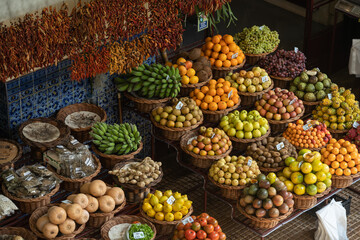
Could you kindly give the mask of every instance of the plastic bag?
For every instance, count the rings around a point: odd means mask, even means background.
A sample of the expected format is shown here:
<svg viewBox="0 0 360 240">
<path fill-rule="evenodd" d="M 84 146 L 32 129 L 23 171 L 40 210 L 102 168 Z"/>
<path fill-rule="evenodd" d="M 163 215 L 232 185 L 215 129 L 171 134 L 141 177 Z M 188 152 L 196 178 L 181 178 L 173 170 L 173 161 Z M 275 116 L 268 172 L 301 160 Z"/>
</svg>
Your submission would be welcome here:
<svg viewBox="0 0 360 240">
<path fill-rule="evenodd" d="M 347 222 L 346 211 L 344 207 L 342 206 L 341 202 L 337 202 L 333 199 L 328 205 L 321 209 L 316 212 L 318 219 L 318 228 L 315 234 L 314 240 L 348 240 L 346 232 L 347 230 Z"/>
<path fill-rule="evenodd" d="M 353 39 L 352 47 L 350 52 L 349 63 L 349 74 L 354 74 L 357 76 L 355 77 L 360 77 L 360 39 Z"/>
</svg>

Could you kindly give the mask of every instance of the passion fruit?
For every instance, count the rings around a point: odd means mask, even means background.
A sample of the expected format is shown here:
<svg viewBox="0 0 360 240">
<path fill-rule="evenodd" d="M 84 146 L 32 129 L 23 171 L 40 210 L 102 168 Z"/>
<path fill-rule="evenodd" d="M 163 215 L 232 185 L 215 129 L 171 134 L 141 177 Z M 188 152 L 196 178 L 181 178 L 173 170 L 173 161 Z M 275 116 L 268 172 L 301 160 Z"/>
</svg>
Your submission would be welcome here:
<svg viewBox="0 0 360 240">
<path fill-rule="evenodd" d="M 255 213 L 255 214 L 258 218 L 262 218 L 265 217 L 266 213 L 266 210 L 262 208 L 258 209 L 257 209 Z"/>
</svg>

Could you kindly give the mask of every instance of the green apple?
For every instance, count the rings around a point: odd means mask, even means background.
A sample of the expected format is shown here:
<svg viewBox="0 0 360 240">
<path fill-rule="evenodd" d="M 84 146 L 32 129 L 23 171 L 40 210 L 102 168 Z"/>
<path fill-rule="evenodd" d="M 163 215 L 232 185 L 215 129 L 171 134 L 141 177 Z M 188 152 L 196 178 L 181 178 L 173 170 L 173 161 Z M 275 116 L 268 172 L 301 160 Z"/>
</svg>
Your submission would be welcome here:
<svg viewBox="0 0 360 240">
<path fill-rule="evenodd" d="M 228 117 L 230 120 L 234 118 L 232 117 L 236 116 L 232 113 L 228 114 Z"/>
<path fill-rule="evenodd" d="M 247 117 L 247 111 L 246 110 L 242 110 L 240 114 L 240 119 L 243 121 L 245 121 Z"/>
<path fill-rule="evenodd" d="M 236 134 L 236 138 L 243 139 L 244 137 L 244 132 L 240 130 L 241 131 L 237 131 Z"/>
<path fill-rule="evenodd" d="M 266 119 L 262 117 L 259 119 L 259 123 L 262 127 L 263 126 L 268 123 L 267 119 Z"/>
<path fill-rule="evenodd" d="M 229 120 L 228 116 L 223 116 L 221 119 L 221 121 L 226 121 L 224 120 L 228 121 Z"/>
<path fill-rule="evenodd" d="M 253 121 L 254 120 L 254 116 L 252 115 L 248 115 L 247 118 L 248 121 Z"/>
<path fill-rule="evenodd" d="M 235 125 L 232 123 L 229 124 L 230 128 L 234 128 Z"/>
<path fill-rule="evenodd" d="M 259 130 L 261 133 L 261 135 L 265 135 L 267 131 L 267 129 L 266 128 L 262 126 L 262 127 L 259 128 Z"/>
<path fill-rule="evenodd" d="M 236 130 L 239 130 L 237 131 L 242 130 L 243 130 L 244 124 L 240 121 L 238 121 L 235 126 Z"/>
<path fill-rule="evenodd" d="M 223 130 L 226 132 L 231 128 L 230 125 L 227 125 L 223 127 Z"/>
<path fill-rule="evenodd" d="M 256 116 L 260 116 L 259 112 L 257 110 L 253 110 L 249 112 L 249 115 L 251 115 L 255 117 Z"/>
<path fill-rule="evenodd" d="M 229 122 L 226 120 L 224 120 L 220 122 L 219 126 L 222 128 L 223 128 L 228 125 L 229 125 Z"/>
<path fill-rule="evenodd" d="M 269 124 L 266 124 L 262 127 L 265 127 L 266 130 L 270 129 L 269 128 Z"/>
<path fill-rule="evenodd" d="M 255 116 L 254 119 L 254 121 L 258 122 L 261 118 L 261 116 Z"/>
<path fill-rule="evenodd" d="M 253 124 L 251 123 L 248 123 L 244 124 L 244 130 L 247 132 L 252 132 L 253 130 Z"/>
<path fill-rule="evenodd" d="M 253 124 L 253 128 L 255 129 L 259 129 L 260 127 L 260 126 L 259 122 L 253 121 L 255 122 L 251 124 Z"/>
<path fill-rule="evenodd" d="M 241 115 L 239 114 L 241 113 L 237 110 L 233 111 L 233 114 L 237 116 Z"/>
<path fill-rule="evenodd" d="M 261 136 L 261 133 L 259 129 L 254 129 L 256 130 L 253 130 L 252 134 L 254 138 L 257 138 Z"/>
<path fill-rule="evenodd" d="M 252 137 L 252 132 L 245 132 L 245 139 L 252 139 L 253 135 Z"/>
<path fill-rule="evenodd" d="M 231 128 L 226 131 L 228 136 L 232 137 L 236 135 L 236 129 L 235 128 Z"/>
</svg>

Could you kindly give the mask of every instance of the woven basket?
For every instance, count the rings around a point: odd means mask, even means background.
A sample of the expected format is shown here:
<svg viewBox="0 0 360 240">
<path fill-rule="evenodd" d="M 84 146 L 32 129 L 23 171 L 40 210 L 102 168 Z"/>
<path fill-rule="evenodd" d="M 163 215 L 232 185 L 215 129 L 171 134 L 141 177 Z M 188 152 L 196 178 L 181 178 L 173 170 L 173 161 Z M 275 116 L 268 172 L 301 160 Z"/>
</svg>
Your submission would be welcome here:
<svg viewBox="0 0 360 240">
<path fill-rule="evenodd" d="M 235 66 L 229 67 L 228 68 L 224 67 L 218 67 L 212 66 L 212 72 L 215 79 L 221 78 L 225 78 L 228 74 L 238 70 L 242 68 L 245 65 L 246 61 L 246 57 L 242 63 Z"/>
<path fill-rule="evenodd" d="M 321 101 L 309 102 L 303 100 L 303 102 L 305 109 L 305 115 L 310 114 L 312 114 L 312 112 L 316 107 L 318 105 L 322 102 Z"/>
<path fill-rule="evenodd" d="M 98 175 L 101 169 L 101 164 L 98 158 L 94 155 L 92 155 L 97 164 L 97 167 L 94 173 L 86 177 L 79 179 L 74 179 L 66 177 L 63 176 L 58 174 L 54 168 L 49 164 L 48 163 L 47 168 L 55 174 L 55 176 L 62 180 L 61 187 L 61 189 L 63 189 L 70 192 L 77 192 L 79 191 L 81 186 L 86 183 L 91 182 L 91 181 L 94 177 Z"/>
<path fill-rule="evenodd" d="M 5 170 L 14 167 L 14 163 L 21 158 L 22 154 L 22 149 L 21 145 L 17 142 L 9 139 L 4 139 L 0 138 L 0 150 L 1 148 L 0 155 L 0 170 Z M 5 150 L 7 149 L 8 151 Z"/>
<path fill-rule="evenodd" d="M 293 194 L 294 198 L 294 208 L 303 210 L 308 209 L 314 207 L 317 203 L 317 198 L 320 198 L 326 195 L 330 192 L 331 188 L 327 188 L 323 193 L 314 195 L 315 196 L 306 195 L 308 194 L 304 195 L 298 196 L 300 195 Z"/>
<path fill-rule="evenodd" d="M 212 164 L 215 161 L 225 157 L 231 153 L 233 146 L 231 145 L 227 151 L 224 154 L 211 156 L 205 155 L 207 156 L 202 156 L 194 153 L 187 150 L 187 143 L 189 139 L 193 137 L 198 136 L 198 132 L 197 131 L 193 131 L 186 134 L 182 137 L 180 142 L 180 146 L 184 152 L 191 156 L 190 160 L 193 165 L 199 168 L 209 168 Z"/>
<path fill-rule="evenodd" d="M 229 137 L 232 142 L 232 143 L 234 150 L 245 151 L 250 144 L 258 142 L 269 136 L 271 132 L 271 129 L 269 128 L 265 135 L 262 136 L 257 138 L 247 139 L 241 139 L 234 137 Z"/>
<path fill-rule="evenodd" d="M 108 213 L 99 212 L 91 213 L 90 212 L 90 217 L 88 222 L 88 226 L 97 228 L 101 227 L 104 223 L 108 221 L 114 217 L 114 215 L 121 211 L 125 206 L 126 204 L 126 199 L 124 199 L 124 202 L 119 205 L 112 211 Z"/>
<path fill-rule="evenodd" d="M 259 168 L 261 172 L 261 173 L 265 174 L 267 173 L 274 172 L 274 173 L 282 171 L 285 167 L 286 166 L 282 166 L 274 168 L 270 168 L 260 167 L 259 165 Z"/>
<path fill-rule="evenodd" d="M 101 235 L 104 240 L 110 240 L 108 233 L 112 227 L 117 225 L 120 224 L 126 223 L 130 223 L 130 224 L 136 221 L 141 223 L 142 224 L 146 224 L 153 230 L 154 234 L 153 238 L 149 239 L 152 240 L 154 240 L 156 236 L 156 230 L 155 226 L 151 222 L 147 220 L 142 217 L 133 215 L 122 215 L 117 217 L 116 217 L 106 222 L 101 228 Z"/>
<path fill-rule="evenodd" d="M 333 175 L 331 179 L 332 181 L 332 187 L 339 188 L 345 188 L 349 186 L 353 183 L 353 176 L 347 176 L 343 175 L 341 176 Z"/>
<path fill-rule="evenodd" d="M 304 114 L 304 108 L 303 111 L 295 117 L 287 120 L 276 120 L 268 119 L 268 121 L 269 123 L 273 134 L 281 133 L 285 131 L 288 125 L 288 123 L 294 122 L 301 118 Z"/>
<path fill-rule="evenodd" d="M 245 188 L 247 186 L 231 186 L 223 184 L 221 184 L 215 181 L 212 177 L 208 176 L 208 177 L 212 183 L 221 189 L 221 195 L 225 198 L 233 200 L 237 200 L 240 196 L 241 194 L 241 190 Z"/>
<path fill-rule="evenodd" d="M 282 89 L 289 89 L 291 82 L 294 79 L 290 77 L 280 77 L 271 75 L 270 77 L 273 79 L 274 84 L 274 88 L 278 87 Z"/>
<path fill-rule="evenodd" d="M 93 104 L 85 103 L 77 103 L 65 107 L 61 109 L 58 113 L 56 117 L 57 120 L 64 122 L 67 116 L 75 112 L 84 111 L 92 112 L 95 113 L 100 116 L 101 120 L 99 121 L 104 122 L 105 122 L 107 118 L 106 112 L 100 107 Z M 91 135 L 90 137 L 89 133 L 91 130 L 91 126 L 89 126 L 85 128 L 71 128 L 71 133 L 79 142 L 83 142 L 87 141 L 91 139 Z"/>
<path fill-rule="evenodd" d="M 140 207 L 140 212 L 143 218 L 150 222 L 155 226 L 157 234 L 161 236 L 164 236 L 169 235 L 173 233 L 177 225 L 177 224 L 181 223 L 182 220 L 187 218 L 191 215 L 193 211 L 193 207 L 190 208 L 187 215 L 186 215 L 180 220 L 170 222 L 164 221 L 160 221 L 150 217 L 142 210 L 142 207 Z M 139 205 L 142 206 L 142 203 Z"/>
<path fill-rule="evenodd" d="M 238 91 L 238 95 L 240 96 L 242 104 L 242 106 L 247 107 L 254 106 L 255 102 L 261 99 L 264 93 L 265 93 L 274 87 L 274 83 L 273 80 L 269 88 L 263 90 L 263 91 L 251 93 L 248 92 L 244 92 Z"/>
<path fill-rule="evenodd" d="M 249 215 L 247 214 L 241 206 L 240 207 L 238 202 L 237 205 L 237 207 L 241 214 L 245 216 L 247 218 L 251 220 L 251 224 L 252 224 L 254 228 L 258 228 L 267 229 L 273 228 L 281 221 L 285 219 L 293 212 L 294 208 L 290 208 L 288 212 L 287 213 L 276 218 L 259 218 L 255 216 Z"/>
<path fill-rule="evenodd" d="M 239 98 L 239 102 L 235 105 L 233 107 L 222 110 L 212 111 L 206 110 L 202 110 L 204 117 L 205 121 L 203 122 L 208 123 L 218 123 L 221 119 L 222 117 L 226 115 L 230 112 L 237 109 L 239 107 L 241 102 L 241 98 Z"/>
<path fill-rule="evenodd" d="M 145 113 L 150 113 L 154 108 L 159 107 L 165 106 L 167 102 L 171 99 L 170 97 L 162 99 L 147 99 L 140 97 L 133 93 L 129 94 L 130 93 L 125 93 L 125 96 L 132 101 L 135 102 L 136 108 L 139 111 Z"/>
<path fill-rule="evenodd" d="M 324 146 L 323 146 L 319 148 L 305 148 L 311 150 L 312 151 L 316 151 L 320 152 L 322 148 L 326 147 Z M 295 148 L 299 151 L 303 149 L 305 149 L 300 147 L 295 146 Z"/>
<path fill-rule="evenodd" d="M 330 128 L 328 128 L 328 131 L 331 133 L 332 137 L 338 140 L 344 138 L 348 131 L 349 131 L 348 129 L 342 130 L 334 130 Z"/>
<path fill-rule="evenodd" d="M 37 237 L 30 231 L 24 228 L 20 227 L 1 227 L 0 230 L 0 236 L 3 235 L 13 235 L 20 236 L 26 240 L 37 240 Z"/>
<path fill-rule="evenodd" d="M 192 130 L 197 128 L 203 123 L 204 117 L 202 116 L 199 122 L 189 127 L 177 128 L 170 128 L 166 126 L 164 126 L 155 121 L 155 120 L 151 113 L 150 117 L 151 121 L 155 127 L 156 127 L 160 130 L 160 134 L 166 139 L 174 141 L 179 141 L 184 134 Z"/>
<path fill-rule="evenodd" d="M 143 143 L 141 142 L 137 150 L 134 152 L 124 155 L 110 155 L 100 152 L 94 144 L 91 145 L 91 149 L 99 156 L 101 163 L 104 168 L 111 169 L 118 163 L 125 160 L 129 160 L 133 158 L 137 154 L 141 151 L 143 147 Z"/>
<path fill-rule="evenodd" d="M 207 84 L 213 77 L 213 75 L 211 74 L 208 79 L 208 80 L 196 83 L 197 84 L 190 84 L 182 85 L 180 89 L 180 96 L 187 97 L 189 96 L 192 91 L 198 88 L 199 89 L 203 86 Z"/>
<path fill-rule="evenodd" d="M 48 239 L 39 231 L 38 230 L 36 226 L 36 223 L 39 218 L 45 214 L 47 214 L 48 210 L 50 207 L 56 205 L 54 204 L 55 205 L 44 206 L 37 209 L 32 213 L 29 220 L 29 224 L 30 228 L 34 234 L 38 237 L 42 239 Z M 59 232 L 58 237 L 51 239 L 54 240 L 70 240 L 75 239 L 75 236 L 81 233 L 85 228 L 85 224 L 79 225 L 77 223 L 77 227 L 75 231 L 71 234 L 63 235 Z M 60 237 L 59 235 L 60 233 Z"/>
<path fill-rule="evenodd" d="M 27 213 L 29 214 L 36 210 L 36 209 L 50 204 L 51 200 L 51 198 L 54 194 L 58 192 L 60 185 L 61 184 L 57 184 L 53 190 L 49 193 L 44 196 L 41 197 L 28 199 L 24 198 L 19 198 L 14 196 L 10 194 L 3 183 L 2 185 L 2 191 L 5 196 L 14 201 L 17 206 L 23 213 Z"/>
<path fill-rule="evenodd" d="M 120 183 L 117 176 L 113 175 L 113 178 L 117 185 L 121 186 L 125 193 L 126 197 L 128 203 L 138 203 L 142 201 L 150 192 L 152 187 L 156 185 L 161 181 L 163 176 L 163 172 L 161 168 L 160 169 L 161 173 L 157 179 L 147 186 L 143 188 L 137 186 L 136 184 Z M 131 159 L 133 160 L 124 161 L 119 163 L 114 166 L 113 170 L 120 169 L 126 165 L 132 162 L 140 162 L 143 160 L 137 159 Z"/>
<path fill-rule="evenodd" d="M 264 58 L 271 53 L 275 51 L 278 47 L 278 44 L 274 49 L 267 53 L 256 54 L 244 53 L 246 57 L 246 59 L 249 65 L 255 65 L 260 59 Z"/>
</svg>

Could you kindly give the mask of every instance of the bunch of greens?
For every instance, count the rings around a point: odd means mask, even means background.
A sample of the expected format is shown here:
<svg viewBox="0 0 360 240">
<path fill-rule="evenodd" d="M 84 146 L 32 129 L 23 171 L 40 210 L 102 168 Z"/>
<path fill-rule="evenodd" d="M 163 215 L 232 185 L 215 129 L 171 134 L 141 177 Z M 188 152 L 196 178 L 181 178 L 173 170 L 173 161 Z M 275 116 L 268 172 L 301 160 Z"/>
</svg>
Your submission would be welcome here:
<svg viewBox="0 0 360 240">
<path fill-rule="evenodd" d="M 154 234 L 153 230 L 146 224 L 132 224 L 128 232 L 130 240 L 149 240 L 153 238 Z M 133 234 L 138 232 L 142 232 L 144 235 L 144 237 L 142 238 L 135 238 Z"/>
</svg>

